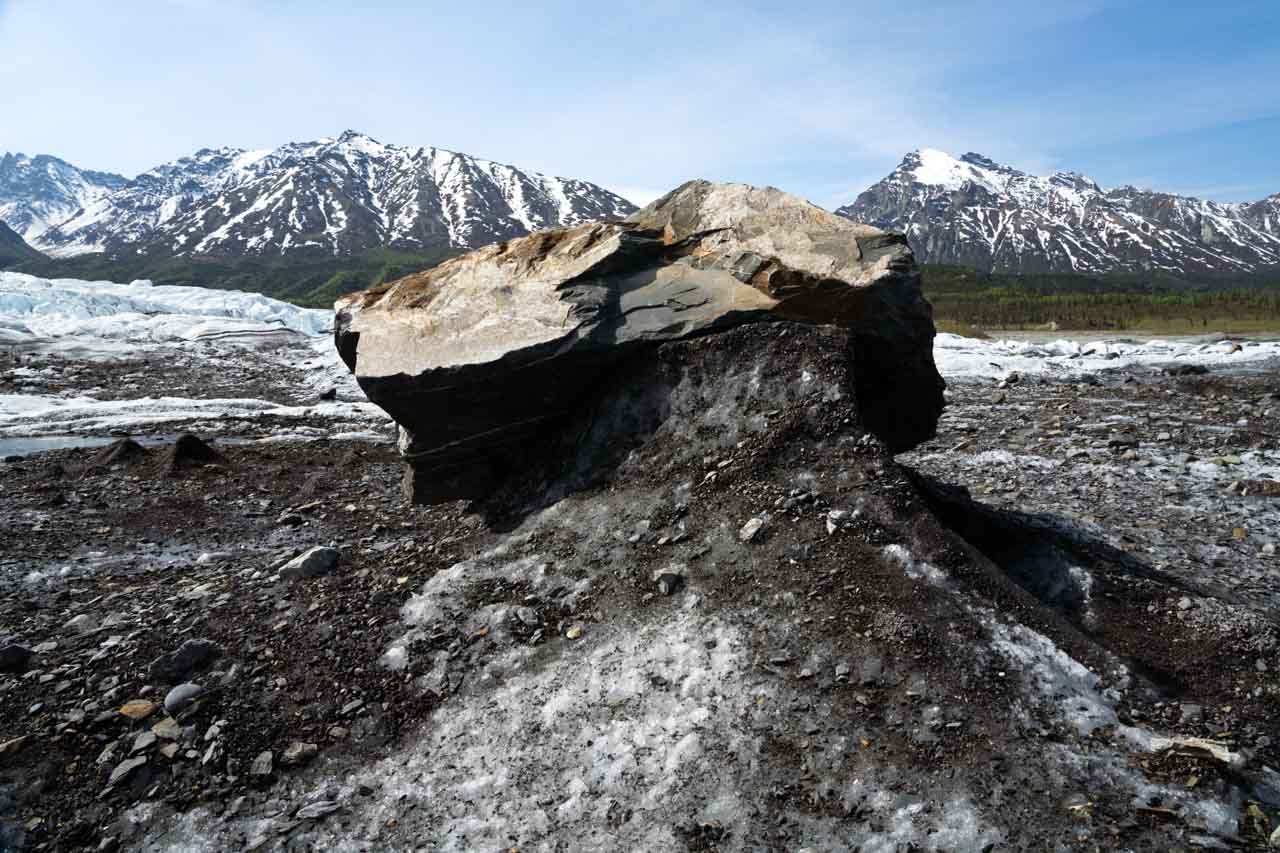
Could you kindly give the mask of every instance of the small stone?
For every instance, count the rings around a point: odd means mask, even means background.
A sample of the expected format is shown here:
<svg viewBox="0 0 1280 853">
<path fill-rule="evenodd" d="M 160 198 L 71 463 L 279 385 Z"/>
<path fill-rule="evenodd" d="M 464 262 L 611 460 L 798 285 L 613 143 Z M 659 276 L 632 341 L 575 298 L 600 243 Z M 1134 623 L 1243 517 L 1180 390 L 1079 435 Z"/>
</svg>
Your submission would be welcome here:
<svg viewBox="0 0 1280 853">
<path fill-rule="evenodd" d="M 274 756 L 271 751 L 263 751 L 257 755 L 251 764 L 249 771 L 250 775 L 260 777 L 270 776 L 273 772 L 273 764 Z"/>
<path fill-rule="evenodd" d="M 765 524 L 765 520 L 760 517 L 752 517 L 741 528 L 738 535 L 740 541 L 745 543 L 754 540 Z"/>
<path fill-rule="evenodd" d="M 157 710 L 157 705 L 153 702 L 146 700 L 131 700 L 118 709 L 118 713 L 135 720 L 143 720 L 150 716 Z"/>
<path fill-rule="evenodd" d="M 328 735 L 335 740 L 342 740 L 349 736 L 350 732 L 347 728 L 340 726 L 333 726 L 328 731 Z"/>
<path fill-rule="evenodd" d="M 1178 609 L 1184 611 L 1191 609 L 1194 606 L 1192 601 L 1189 597 L 1181 597 L 1177 603 Z"/>
<path fill-rule="evenodd" d="M 567 639 L 575 640 L 581 637 L 583 633 L 583 628 L 578 625 L 574 625 L 567 630 L 565 635 Z"/>
<path fill-rule="evenodd" d="M 151 730 L 158 738 L 165 740 L 172 741 L 178 740 L 181 735 L 181 729 L 177 722 L 172 718 L 166 718 L 152 725 Z"/>
<path fill-rule="evenodd" d="M 294 766 L 303 764 L 309 761 L 318 754 L 318 744 L 298 741 L 293 741 L 285 750 L 282 756 L 282 763 L 287 766 Z"/>
<path fill-rule="evenodd" d="M 64 630 L 69 633 L 78 635 L 88 633 L 96 629 L 95 621 L 88 614 L 80 614 L 67 621 L 63 626 Z"/>
<path fill-rule="evenodd" d="M 340 711 L 340 716 L 347 716 L 359 710 L 364 704 L 363 700 L 356 699 L 349 702 L 342 707 Z"/>
<path fill-rule="evenodd" d="M 296 817 L 302 819 L 317 819 L 338 810 L 340 806 L 338 803 L 330 801 L 319 801 L 305 806 L 298 810 Z"/>
<path fill-rule="evenodd" d="M 840 525 L 849 514 L 848 510 L 832 510 L 827 513 L 825 522 L 826 530 L 829 535 L 834 535 L 838 530 Z"/>
<path fill-rule="evenodd" d="M 175 686 L 167 693 L 164 700 L 164 708 L 169 715 L 175 716 L 192 705 L 205 691 L 203 686 L 197 683 L 189 682 Z"/>
<path fill-rule="evenodd" d="M 680 587 L 684 579 L 682 573 L 672 568 L 654 570 L 653 579 L 657 586 L 660 593 L 665 596 L 670 596 Z"/>
<path fill-rule="evenodd" d="M 278 571 L 282 577 L 293 578 L 313 578 L 329 574 L 336 568 L 340 556 L 338 550 L 329 547 L 317 546 L 308 550 L 281 566 Z"/>
<path fill-rule="evenodd" d="M 154 747 L 157 741 L 157 735 L 152 731 L 146 731 L 138 734 L 131 750 L 131 754 L 136 754 L 144 752 Z"/>
<path fill-rule="evenodd" d="M 159 753 L 167 759 L 173 760 L 179 751 L 179 745 L 175 743 L 168 743 L 160 748 Z"/>
<path fill-rule="evenodd" d="M 216 643 L 206 638 L 194 638 L 184 642 L 174 651 L 160 656 L 151 663 L 148 672 L 148 678 L 153 682 L 172 684 L 182 682 L 191 672 L 222 655 L 222 648 Z"/>
<path fill-rule="evenodd" d="M 147 764 L 148 760 L 146 756 L 141 756 L 122 761 L 112 770 L 108 783 L 109 786 L 113 786 L 127 778 L 134 770 Z"/>
<path fill-rule="evenodd" d="M 221 744 L 216 741 L 211 743 L 203 755 L 200 760 L 202 766 L 206 766 L 219 759 L 222 755 Z"/>
<path fill-rule="evenodd" d="M 17 752 L 24 746 L 27 740 L 27 736 L 20 736 L 1 743 L 0 744 L 0 757 Z"/>
</svg>

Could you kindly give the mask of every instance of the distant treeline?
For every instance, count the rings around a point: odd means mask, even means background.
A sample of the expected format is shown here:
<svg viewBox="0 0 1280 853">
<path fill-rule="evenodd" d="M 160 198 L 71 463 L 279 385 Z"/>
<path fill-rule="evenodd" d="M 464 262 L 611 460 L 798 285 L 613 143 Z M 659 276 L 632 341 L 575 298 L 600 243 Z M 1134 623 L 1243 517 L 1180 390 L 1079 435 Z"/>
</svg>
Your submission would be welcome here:
<svg viewBox="0 0 1280 853">
<path fill-rule="evenodd" d="M 959 267 L 925 265 L 923 277 L 925 292 L 933 305 L 938 326 L 950 329 L 1021 329 L 1054 328 L 1062 330 L 1138 330 L 1164 332 L 1222 331 L 1242 333 L 1280 330 L 1280 274 L 1218 276 L 1192 280 L 1162 275 L 1075 276 L 1056 274 L 1018 276 L 982 273 Z"/>
</svg>

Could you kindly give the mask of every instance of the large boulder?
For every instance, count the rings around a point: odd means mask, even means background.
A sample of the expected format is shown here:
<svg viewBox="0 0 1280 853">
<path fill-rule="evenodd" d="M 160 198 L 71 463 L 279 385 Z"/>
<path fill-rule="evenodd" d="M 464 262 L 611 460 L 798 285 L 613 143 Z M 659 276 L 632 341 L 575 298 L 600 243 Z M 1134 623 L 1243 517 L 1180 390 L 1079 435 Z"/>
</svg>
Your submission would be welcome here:
<svg viewBox="0 0 1280 853">
<path fill-rule="evenodd" d="M 658 344 L 706 335 L 749 323 L 783 320 L 843 327 L 851 331 L 852 388 L 863 425 L 893 450 L 905 450 L 932 436 L 942 405 L 942 382 L 932 362 L 932 310 L 921 294 L 918 268 L 904 238 L 850 222 L 775 189 L 694 181 L 682 186 L 625 220 L 543 232 L 478 250 L 426 271 L 338 301 L 335 344 L 370 399 L 386 410 L 401 426 L 401 450 L 408 463 L 407 492 L 419 502 L 486 497 L 505 477 L 527 465 L 542 440 L 554 434 L 623 360 L 651 353 Z"/>
</svg>

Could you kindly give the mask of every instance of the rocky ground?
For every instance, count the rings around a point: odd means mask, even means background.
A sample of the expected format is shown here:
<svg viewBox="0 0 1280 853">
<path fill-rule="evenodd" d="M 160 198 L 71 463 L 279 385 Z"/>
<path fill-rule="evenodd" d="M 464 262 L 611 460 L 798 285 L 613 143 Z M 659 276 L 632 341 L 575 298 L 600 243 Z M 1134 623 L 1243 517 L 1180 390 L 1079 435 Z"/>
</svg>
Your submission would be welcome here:
<svg viewBox="0 0 1280 853">
<path fill-rule="evenodd" d="M 828 345 L 811 330 L 777 337 L 779 326 L 671 346 L 673 415 L 601 485 L 517 511 L 514 500 L 420 508 L 402 502 L 400 464 L 389 441 L 289 441 L 214 446 L 217 459 L 165 442 L 144 451 L 60 450 L 4 463 L 0 520 L 0 849 L 237 849 L 1142 850 L 1265 849 L 1280 807 L 1280 698 L 1276 620 L 1280 383 L 1275 365 L 1178 377 L 1153 369 L 952 381 L 938 440 L 896 461 L 858 430 Z M 336 549 L 336 564 L 312 553 L 303 572 L 283 567 L 314 547 Z M 762 384 L 753 371 L 763 357 L 782 380 Z M 967 487 L 987 510 L 937 482 Z"/>
</svg>

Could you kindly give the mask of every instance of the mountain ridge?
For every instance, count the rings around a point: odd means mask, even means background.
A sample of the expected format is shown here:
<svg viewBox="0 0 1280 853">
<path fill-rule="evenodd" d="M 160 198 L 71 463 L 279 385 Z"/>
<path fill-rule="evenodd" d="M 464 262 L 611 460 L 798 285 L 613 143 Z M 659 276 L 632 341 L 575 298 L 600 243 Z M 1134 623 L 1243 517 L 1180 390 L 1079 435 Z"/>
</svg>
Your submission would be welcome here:
<svg viewBox="0 0 1280 853">
<path fill-rule="evenodd" d="M 437 147 L 388 145 L 350 129 L 336 137 L 284 144 L 274 149 L 207 148 L 150 169 L 106 193 L 84 193 L 84 201 L 73 213 L 26 239 L 51 256 L 64 257 L 93 253 L 120 253 L 218 257 L 350 255 L 381 247 L 409 251 L 473 248 L 537 230 L 629 215 L 636 207 L 619 196 L 586 181 L 551 176 Z"/>
<path fill-rule="evenodd" d="M 1223 203 L 1128 186 L 1106 190 L 1082 173 L 1062 170 L 1038 177 L 970 151 L 958 157 L 927 147 L 908 153 L 892 174 L 866 189 L 853 203 L 836 209 L 838 215 L 882 228 L 904 232 L 921 262 L 965 265 L 989 272 L 1024 273 L 1070 273 L 1157 272 L 1186 275 L 1255 272 L 1280 265 L 1280 193 L 1255 202 Z"/>
</svg>

